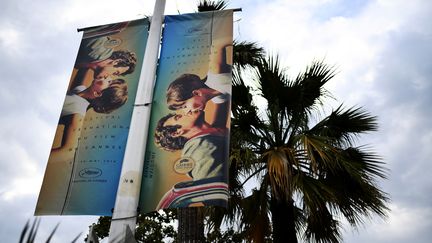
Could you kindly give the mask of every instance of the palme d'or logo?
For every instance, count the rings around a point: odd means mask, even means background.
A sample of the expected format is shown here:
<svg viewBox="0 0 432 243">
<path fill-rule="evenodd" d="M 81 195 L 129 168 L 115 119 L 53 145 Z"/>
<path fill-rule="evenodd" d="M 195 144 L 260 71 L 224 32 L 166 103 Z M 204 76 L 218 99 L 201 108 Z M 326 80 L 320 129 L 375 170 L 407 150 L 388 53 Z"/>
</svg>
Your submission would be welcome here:
<svg viewBox="0 0 432 243">
<path fill-rule="evenodd" d="M 174 163 L 174 171 L 177 173 L 181 174 L 185 174 L 189 173 L 193 169 L 195 165 L 195 161 L 192 158 L 184 157 L 179 159 Z"/>
</svg>

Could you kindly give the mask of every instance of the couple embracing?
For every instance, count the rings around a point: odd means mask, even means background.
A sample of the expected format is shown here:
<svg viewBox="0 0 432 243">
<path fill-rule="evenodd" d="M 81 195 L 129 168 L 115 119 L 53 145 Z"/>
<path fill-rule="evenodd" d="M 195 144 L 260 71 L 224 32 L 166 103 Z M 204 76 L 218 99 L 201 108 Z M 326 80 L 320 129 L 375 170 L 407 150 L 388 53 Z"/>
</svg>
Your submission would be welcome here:
<svg viewBox="0 0 432 243">
<path fill-rule="evenodd" d="M 171 207 L 186 207 L 192 203 L 199 202 L 206 204 L 226 206 L 228 197 L 228 164 L 229 134 L 228 129 L 231 94 L 231 68 L 226 59 L 226 50 L 232 46 L 222 43 L 213 45 L 214 49 L 210 57 L 209 71 L 204 80 L 194 74 L 183 74 L 172 82 L 167 89 L 167 104 L 169 109 L 174 111 L 159 119 L 155 132 L 155 141 L 158 146 L 167 151 L 173 151 L 182 150 L 181 157 L 184 161 L 192 161 L 193 167 L 188 173 L 192 180 L 176 184 L 172 190 L 167 192 L 159 203 L 157 209 Z M 212 112 L 211 116 L 216 118 L 211 122 L 206 121 L 206 112 Z M 214 104 L 215 109 L 205 109 L 210 101 Z"/>
</svg>

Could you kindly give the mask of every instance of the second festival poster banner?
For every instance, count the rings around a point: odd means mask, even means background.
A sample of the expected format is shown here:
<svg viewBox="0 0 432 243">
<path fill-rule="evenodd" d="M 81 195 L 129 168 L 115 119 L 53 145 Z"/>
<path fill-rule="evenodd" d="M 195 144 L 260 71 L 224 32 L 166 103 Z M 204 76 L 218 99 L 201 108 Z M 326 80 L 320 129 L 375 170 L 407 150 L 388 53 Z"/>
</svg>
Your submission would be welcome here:
<svg viewBox="0 0 432 243">
<path fill-rule="evenodd" d="M 169 16 L 165 16 L 165 26 L 162 41 L 161 55 L 158 69 L 150 122 L 140 200 L 140 209 L 143 213 L 165 208 L 172 208 L 202 206 L 227 206 L 228 199 L 229 137 L 231 90 L 231 78 L 233 31 L 233 14 L 231 10 Z"/>
</svg>

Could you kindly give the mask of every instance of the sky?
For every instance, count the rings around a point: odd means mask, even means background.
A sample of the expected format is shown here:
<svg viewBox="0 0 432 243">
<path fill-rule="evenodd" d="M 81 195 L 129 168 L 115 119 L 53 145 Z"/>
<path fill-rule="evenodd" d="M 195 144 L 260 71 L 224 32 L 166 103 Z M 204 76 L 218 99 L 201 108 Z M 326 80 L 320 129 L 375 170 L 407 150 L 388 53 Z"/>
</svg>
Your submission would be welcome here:
<svg viewBox="0 0 432 243">
<path fill-rule="evenodd" d="M 336 98 L 325 104 L 330 110 L 343 103 L 345 107 L 360 106 L 378 117 L 379 131 L 360 137 L 357 143 L 369 146 L 385 160 L 389 176 L 388 180 L 379 181 L 380 187 L 392 197 L 389 206 L 391 210 L 387 219 L 373 218 L 357 229 L 345 227 L 343 233 L 344 241 L 349 243 L 372 242 L 382 243 L 387 242 L 399 243 L 406 242 L 427 243 L 432 236 L 432 165 L 432 151 L 429 147 L 432 143 L 432 32 L 432 2 L 428 0 L 265 0 L 232 0 L 228 8 L 242 8 L 242 12 L 235 13 L 234 35 L 237 40 L 253 40 L 265 48 L 268 53 L 279 55 L 282 64 L 293 78 L 314 60 L 324 60 L 327 64 L 336 66 L 338 72 L 335 78 L 328 83 L 327 88 Z M 17 242 L 21 231 L 27 220 L 32 219 L 47 160 L 67 86 L 82 34 L 77 32 L 78 28 L 140 18 L 152 14 L 154 1 L 123 0 L 123 5 L 113 0 L 38 0 L 3 0 L 0 9 L 0 112 L 0 224 L 0 237 L 3 242 Z M 42 220 L 38 238 L 41 243 L 58 222 L 60 226 L 52 242 L 68 242 L 81 233 L 83 240 L 91 223 L 96 222 L 97 217 L 77 216 L 45 216 Z M 168 0 L 165 13 L 170 14 L 195 12 L 197 2 L 193 0 Z"/>
</svg>

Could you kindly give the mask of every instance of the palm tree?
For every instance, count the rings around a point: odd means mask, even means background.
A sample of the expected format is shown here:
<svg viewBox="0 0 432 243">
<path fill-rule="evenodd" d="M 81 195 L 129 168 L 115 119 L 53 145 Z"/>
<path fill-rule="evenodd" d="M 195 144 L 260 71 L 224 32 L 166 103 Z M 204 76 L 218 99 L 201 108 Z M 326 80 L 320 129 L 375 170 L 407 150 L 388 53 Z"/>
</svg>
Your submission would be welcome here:
<svg viewBox="0 0 432 243">
<path fill-rule="evenodd" d="M 323 86 L 335 76 L 334 68 L 330 67 L 322 62 L 316 61 L 294 79 L 290 79 L 280 67 L 277 56 L 261 60 L 256 67 L 255 80 L 258 95 L 266 101 L 266 108 L 260 109 L 254 105 L 249 87 L 239 78 L 233 87 L 231 142 L 231 161 L 246 180 L 231 187 L 236 191 L 241 191 L 241 186 L 252 177 L 258 181 L 258 188 L 254 189 L 250 196 L 238 199 L 235 212 L 239 213 L 244 229 L 252 241 L 262 242 L 268 237 L 272 237 L 275 242 L 296 242 L 299 236 L 308 241 L 325 242 L 337 242 L 341 240 L 341 216 L 354 227 L 364 222 L 364 219 L 375 214 L 384 217 L 387 212 L 387 195 L 377 187 L 377 179 L 386 178 L 382 160 L 365 146 L 355 146 L 356 138 L 361 134 L 377 130 L 376 118 L 361 108 L 344 108 L 340 106 L 323 119 L 316 121 L 323 109 L 324 98 L 330 96 Z"/>
</svg>

